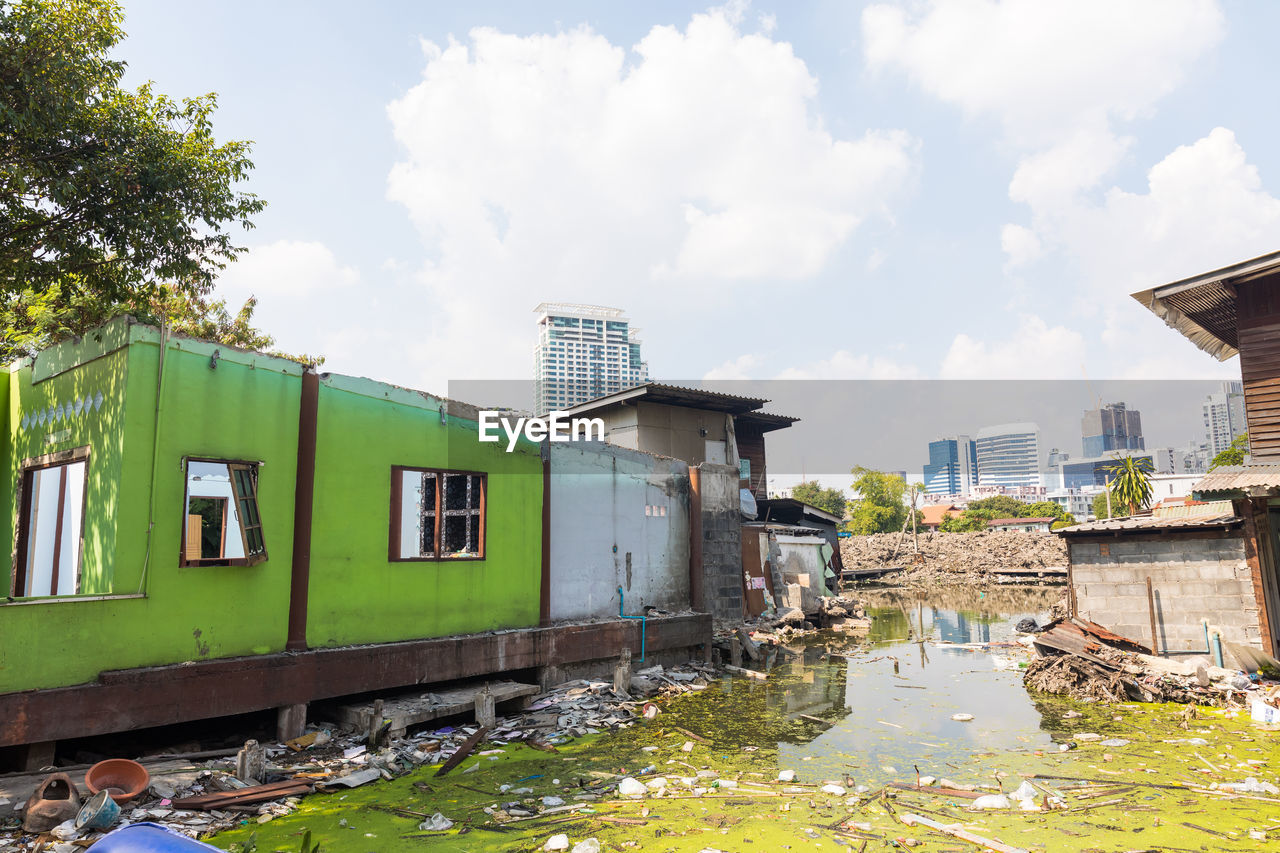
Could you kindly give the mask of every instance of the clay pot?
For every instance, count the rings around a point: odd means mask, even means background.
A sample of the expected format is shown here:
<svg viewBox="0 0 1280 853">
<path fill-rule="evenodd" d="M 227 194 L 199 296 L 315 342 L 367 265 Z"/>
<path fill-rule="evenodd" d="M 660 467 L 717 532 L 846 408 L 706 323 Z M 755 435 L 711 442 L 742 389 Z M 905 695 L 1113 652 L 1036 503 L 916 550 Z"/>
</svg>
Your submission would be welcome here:
<svg viewBox="0 0 1280 853">
<path fill-rule="evenodd" d="M 103 790 L 108 790 L 112 799 L 118 804 L 127 802 L 145 791 L 149 783 L 149 773 L 140 763 L 126 759 L 108 759 L 94 765 L 86 772 L 85 782 L 90 791 L 95 794 Z"/>
<path fill-rule="evenodd" d="M 80 796 L 72 779 L 65 773 L 54 773 L 44 779 L 29 798 L 25 807 L 23 826 L 24 831 L 32 833 L 47 832 L 65 821 L 75 818 L 81 807 Z"/>
</svg>

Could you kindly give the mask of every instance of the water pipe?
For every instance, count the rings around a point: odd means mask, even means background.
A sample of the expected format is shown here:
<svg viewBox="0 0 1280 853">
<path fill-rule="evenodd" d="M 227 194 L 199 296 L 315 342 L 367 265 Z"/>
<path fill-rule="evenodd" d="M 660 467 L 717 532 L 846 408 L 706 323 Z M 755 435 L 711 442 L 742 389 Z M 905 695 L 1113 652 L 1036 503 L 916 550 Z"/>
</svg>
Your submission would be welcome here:
<svg viewBox="0 0 1280 853">
<path fill-rule="evenodd" d="M 1225 668 L 1224 661 L 1221 635 L 1219 631 L 1215 630 L 1212 632 L 1213 646 L 1213 655 L 1215 663 L 1219 668 Z"/>
<path fill-rule="evenodd" d="M 1206 647 L 1204 654 L 1212 655 L 1212 645 L 1210 641 L 1209 630 L 1209 622 L 1207 618 L 1202 618 L 1201 621 Z"/>
<path fill-rule="evenodd" d="M 619 603 L 619 618 L 640 620 L 642 624 L 641 627 L 641 646 L 639 662 L 645 661 L 645 643 L 647 618 L 645 615 L 637 616 L 627 616 L 623 613 L 624 597 L 623 588 L 619 585 L 618 590 L 620 602 Z"/>
</svg>

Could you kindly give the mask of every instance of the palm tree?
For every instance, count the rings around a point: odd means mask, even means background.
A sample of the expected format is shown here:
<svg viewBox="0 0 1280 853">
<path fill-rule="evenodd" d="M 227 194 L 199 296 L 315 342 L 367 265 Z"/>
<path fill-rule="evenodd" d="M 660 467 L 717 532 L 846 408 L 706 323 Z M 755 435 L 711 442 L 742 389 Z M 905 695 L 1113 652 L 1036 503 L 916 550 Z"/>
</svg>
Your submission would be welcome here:
<svg viewBox="0 0 1280 853">
<path fill-rule="evenodd" d="M 1127 507 L 1130 515 L 1134 515 L 1149 504 L 1152 494 L 1152 488 L 1149 477 L 1150 463 L 1148 459 L 1137 460 L 1130 455 L 1119 459 L 1117 464 L 1106 469 L 1112 475 L 1111 492 L 1113 499 L 1121 506 Z"/>
</svg>

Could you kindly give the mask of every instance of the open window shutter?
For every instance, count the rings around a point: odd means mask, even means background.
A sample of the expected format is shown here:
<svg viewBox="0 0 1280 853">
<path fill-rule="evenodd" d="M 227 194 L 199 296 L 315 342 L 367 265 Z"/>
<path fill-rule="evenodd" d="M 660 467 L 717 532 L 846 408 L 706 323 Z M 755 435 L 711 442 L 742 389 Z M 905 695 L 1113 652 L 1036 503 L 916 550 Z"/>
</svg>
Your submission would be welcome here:
<svg viewBox="0 0 1280 853">
<path fill-rule="evenodd" d="M 257 466 L 240 463 L 232 463 L 228 465 L 240 520 L 246 561 L 249 566 L 262 562 L 267 558 L 258 505 L 256 484 Z"/>
</svg>

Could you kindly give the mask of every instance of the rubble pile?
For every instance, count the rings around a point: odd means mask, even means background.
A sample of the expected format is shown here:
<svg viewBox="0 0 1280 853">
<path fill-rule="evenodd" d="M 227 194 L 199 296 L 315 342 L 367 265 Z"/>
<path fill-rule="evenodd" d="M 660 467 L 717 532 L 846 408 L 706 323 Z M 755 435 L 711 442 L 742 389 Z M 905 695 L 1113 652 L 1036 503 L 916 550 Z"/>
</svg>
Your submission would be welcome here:
<svg viewBox="0 0 1280 853">
<path fill-rule="evenodd" d="M 893 532 L 840 539 L 842 563 L 846 572 L 900 566 L 908 570 L 893 579 L 910 586 L 914 578 L 921 583 L 936 581 L 939 574 L 952 575 L 947 582 L 985 582 L 983 575 L 1011 569 L 1034 570 L 1067 566 L 1066 544 L 1058 535 L 1005 531 L 981 531 L 960 533 L 934 532 L 920 533 L 918 537 L 921 559 L 917 559 L 910 534 L 905 537 Z"/>
<path fill-rule="evenodd" d="M 391 780 L 426 766 L 439 765 L 438 775 L 447 773 L 473 755 L 485 756 L 514 743 L 549 752 L 578 737 L 632 726 L 637 719 L 657 713 L 656 706 L 640 700 L 703 690 L 716 675 L 714 667 L 695 662 L 676 667 L 652 666 L 635 672 L 630 681 L 630 694 L 616 692 L 611 682 L 578 680 L 562 684 L 534 698 L 524 710 L 499 718 L 490 729 L 474 723 L 444 726 L 413 732 L 404 737 L 370 743 L 369 733 L 313 725 L 304 735 L 286 743 L 259 745 L 251 740 L 239 754 L 198 764 L 171 761 L 154 764 L 150 784 L 134 799 L 121 805 L 119 817 L 102 831 L 88 826 L 77 829 L 74 817 L 47 830 L 23 832 L 25 800 L 0 806 L 0 852 L 5 853 L 72 853 L 90 845 L 106 831 L 139 822 L 155 823 L 194 839 L 211 835 L 249 820 L 265 823 L 294 811 L 307 793 L 357 787 L 380 779 Z M 82 777 L 75 792 L 77 809 L 85 791 Z"/>
<path fill-rule="evenodd" d="M 1024 674 L 1024 686 L 1036 691 L 1069 696 L 1084 701 L 1111 703 L 1135 701 L 1160 702 L 1223 707 L 1233 707 L 1252 702 L 1272 702 L 1280 687 L 1270 690 L 1260 677 L 1237 670 L 1214 666 L 1206 656 L 1177 659 L 1148 655 L 1148 649 L 1134 640 L 1117 635 L 1087 620 L 1063 618 L 1051 623 L 1036 635 L 1034 643 L 1038 657 L 1029 664 Z"/>
</svg>

